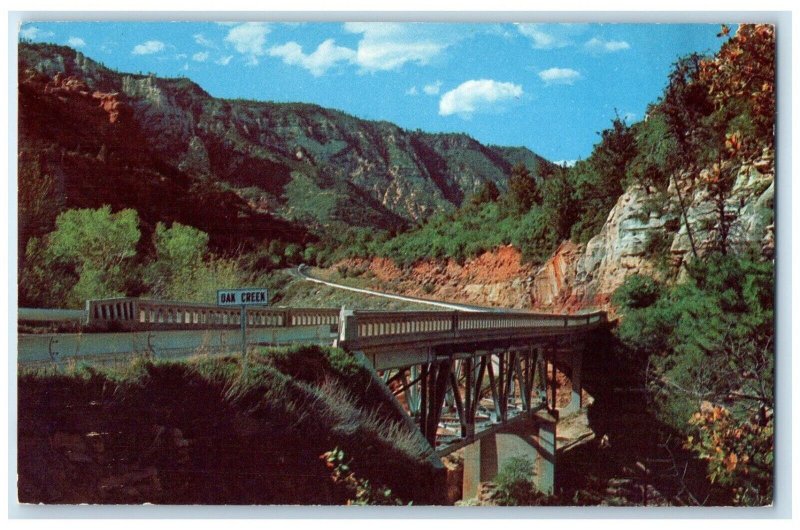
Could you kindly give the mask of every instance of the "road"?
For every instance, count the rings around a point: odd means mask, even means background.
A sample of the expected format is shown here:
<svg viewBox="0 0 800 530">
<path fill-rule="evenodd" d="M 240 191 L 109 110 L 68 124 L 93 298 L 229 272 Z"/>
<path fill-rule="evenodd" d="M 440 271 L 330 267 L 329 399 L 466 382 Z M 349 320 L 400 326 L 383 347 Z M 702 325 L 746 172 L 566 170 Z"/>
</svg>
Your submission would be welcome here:
<svg viewBox="0 0 800 530">
<path fill-rule="evenodd" d="M 87 333 L 18 334 L 18 361 L 20 365 L 54 362 L 65 363 L 74 360 L 113 361 L 116 356 L 125 359 L 136 353 L 147 353 L 159 358 L 185 357 L 203 351 L 212 353 L 241 351 L 241 333 L 239 329 L 208 329 L 200 330 Z M 332 332 L 329 325 L 276 328 L 255 328 L 248 330 L 247 343 L 257 345 L 282 345 L 296 343 L 331 344 L 336 334 Z"/>
<path fill-rule="evenodd" d="M 470 312 L 496 312 L 509 311 L 507 309 L 468 305 L 436 301 L 419 298 L 376 291 L 368 289 L 352 287 L 323 280 L 313 277 L 306 272 L 308 267 L 302 263 L 296 269 L 292 269 L 293 274 L 303 279 L 335 288 L 398 300 L 440 307 L 451 310 Z"/>
</svg>

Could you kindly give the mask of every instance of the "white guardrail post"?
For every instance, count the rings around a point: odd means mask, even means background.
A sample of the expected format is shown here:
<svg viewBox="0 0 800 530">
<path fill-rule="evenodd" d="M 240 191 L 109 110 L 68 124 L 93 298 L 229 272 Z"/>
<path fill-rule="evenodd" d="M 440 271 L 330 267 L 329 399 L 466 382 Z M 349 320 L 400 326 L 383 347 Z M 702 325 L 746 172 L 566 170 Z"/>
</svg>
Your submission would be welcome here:
<svg viewBox="0 0 800 530">
<path fill-rule="evenodd" d="M 343 342 L 352 341 L 358 338 L 358 326 L 356 317 L 353 310 L 349 310 L 342 306 L 339 313 L 338 332 L 338 337 L 337 344 L 341 344 Z"/>
</svg>

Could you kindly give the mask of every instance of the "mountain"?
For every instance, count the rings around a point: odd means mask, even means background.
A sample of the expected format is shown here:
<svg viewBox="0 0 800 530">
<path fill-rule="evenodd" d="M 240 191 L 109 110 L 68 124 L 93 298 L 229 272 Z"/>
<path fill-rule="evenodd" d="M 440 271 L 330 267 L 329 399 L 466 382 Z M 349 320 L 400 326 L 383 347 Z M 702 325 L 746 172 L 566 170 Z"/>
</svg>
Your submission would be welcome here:
<svg viewBox="0 0 800 530">
<path fill-rule="evenodd" d="M 115 208 L 135 207 L 145 223 L 174 220 L 199 227 L 212 235 L 212 242 L 230 247 L 248 239 L 280 238 L 304 243 L 318 234 L 348 226 L 400 229 L 424 221 L 435 212 L 452 210 L 489 180 L 505 190 L 512 165 L 523 161 L 535 176 L 548 162 L 526 148 L 488 147 L 463 134 L 430 134 L 419 131 L 407 131 L 391 123 L 362 120 L 339 111 L 301 103 L 275 103 L 214 98 L 187 78 L 165 79 L 150 75 L 118 73 L 66 46 L 24 43 L 19 46 L 19 125 L 20 189 L 26 186 L 25 178 L 49 175 L 54 190 L 49 210 L 110 204 Z M 30 228 L 35 235 L 46 227 Z M 43 224 L 37 217 L 29 225 Z"/>
</svg>

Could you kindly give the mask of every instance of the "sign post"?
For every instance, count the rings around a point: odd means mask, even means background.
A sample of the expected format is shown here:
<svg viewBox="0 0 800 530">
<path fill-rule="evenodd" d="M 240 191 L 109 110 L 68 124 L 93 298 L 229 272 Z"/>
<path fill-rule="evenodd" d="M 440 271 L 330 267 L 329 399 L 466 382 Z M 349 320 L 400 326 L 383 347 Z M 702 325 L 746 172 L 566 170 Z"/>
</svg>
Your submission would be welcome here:
<svg viewBox="0 0 800 530">
<path fill-rule="evenodd" d="M 217 291 L 217 305 L 226 307 L 235 306 L 240 306 L 240 322 L 242 338 L 242 346 L 243 374 L 247 369 L 247 306 L 267 306 L 269 298 L 268 290 L 263 288 L 244 288 L 242 289 L 226 289 Z"/>
</svg>

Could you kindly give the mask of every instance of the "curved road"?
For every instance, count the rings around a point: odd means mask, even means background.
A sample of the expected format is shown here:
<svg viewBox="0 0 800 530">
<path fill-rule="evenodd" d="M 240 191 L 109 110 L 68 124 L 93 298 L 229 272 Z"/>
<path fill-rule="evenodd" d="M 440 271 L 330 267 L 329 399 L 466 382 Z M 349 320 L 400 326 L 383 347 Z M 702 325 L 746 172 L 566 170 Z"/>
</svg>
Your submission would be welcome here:
<svg viewBox="0 0 800 530">
<path fill-rule="evenodd" d="M 492 312 L 507 311 L 507 310 L 495 308 L 435 301 L 407 296 L 392 294 L 366 289 L 353 287 L 335 283 L 315 278 L 306 273 L 307 265 L 301 264 L 297 268 L 292 270 L 299 277 L 305 280 L 329 286 L 335 288 L 398 300 L 409 302 L 431 305 L 448 309 L 469 312 Z"/>
</svg>

